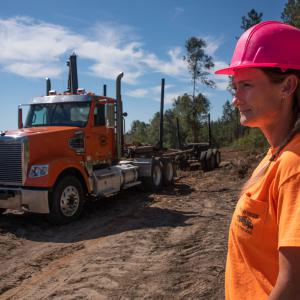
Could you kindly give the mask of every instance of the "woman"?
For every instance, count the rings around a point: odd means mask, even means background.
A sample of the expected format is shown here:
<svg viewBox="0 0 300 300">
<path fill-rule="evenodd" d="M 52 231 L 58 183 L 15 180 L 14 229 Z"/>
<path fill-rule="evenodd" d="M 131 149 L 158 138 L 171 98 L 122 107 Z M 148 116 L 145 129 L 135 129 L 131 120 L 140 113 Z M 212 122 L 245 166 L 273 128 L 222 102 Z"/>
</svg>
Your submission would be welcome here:
<svg viewBox="0 0 300 300">
<path fill-rule="evenodd" d="M 300 30 L 280 22 L 268 21 L 257 24 L 245 32 L 238 41 L 229 68 L 218 70 L 216 74 L 232 75 L 235 92 L 233 103 L 239 110 L 241 125 L 260 128 L 270 144 L 270 148 L 266 156 L 260 163 L 243 189 L 235 210 L 230 227 L 225 281 L 226 299 L 234 300 L 279 299 L 300 299 L 300 133 Z"/>
</svg>

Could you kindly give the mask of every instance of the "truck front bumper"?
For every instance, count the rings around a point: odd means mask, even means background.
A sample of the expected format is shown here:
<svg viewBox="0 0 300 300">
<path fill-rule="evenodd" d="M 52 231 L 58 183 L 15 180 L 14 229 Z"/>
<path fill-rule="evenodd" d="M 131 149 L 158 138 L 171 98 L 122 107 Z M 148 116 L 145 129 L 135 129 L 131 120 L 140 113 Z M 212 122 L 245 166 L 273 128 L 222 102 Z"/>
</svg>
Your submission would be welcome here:
<svg viewBox="0 0 300 300">
<path fill-rule="evenodd" d="M 14 188 L 0 187 L 0 208 L 17 210 L 22 211 L 28 211 L 36 213 L 49 213 L 48 192 L 47 190 L 34 190 L 19 188 Z"/>
</svg>

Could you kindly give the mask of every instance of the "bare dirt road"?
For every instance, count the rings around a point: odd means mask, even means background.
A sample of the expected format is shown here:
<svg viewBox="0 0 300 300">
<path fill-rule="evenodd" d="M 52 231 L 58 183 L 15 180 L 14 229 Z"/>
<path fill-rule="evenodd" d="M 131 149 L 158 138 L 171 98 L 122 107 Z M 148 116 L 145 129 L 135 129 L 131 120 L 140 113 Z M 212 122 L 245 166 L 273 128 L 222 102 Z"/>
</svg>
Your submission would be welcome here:
<svg viewBox="0 0 300 300">
<path fill-rule="evenodd" d="M 201 171 L 182 172 L 174 187 L 167 188 L 158 194 L 152 194 L 135 191 L 127 191 L 117 196 L 100 202 L 90 203 L 87 207 L 82 218 L 74 223 L 63 226 L 53 226 L 48 224 L 42 216 L 9 212 L 0 217 L 0 299 L 219 299 L 223 299 L 224 270 L 227 242 L 227 232 L 230 220 L 241 186 L 245 180 L 239 177 L 247 172 L 247 166 L 238 163 L 234 155 L 223 154 L 234 163 L 205 174 Z"/>
</svg>

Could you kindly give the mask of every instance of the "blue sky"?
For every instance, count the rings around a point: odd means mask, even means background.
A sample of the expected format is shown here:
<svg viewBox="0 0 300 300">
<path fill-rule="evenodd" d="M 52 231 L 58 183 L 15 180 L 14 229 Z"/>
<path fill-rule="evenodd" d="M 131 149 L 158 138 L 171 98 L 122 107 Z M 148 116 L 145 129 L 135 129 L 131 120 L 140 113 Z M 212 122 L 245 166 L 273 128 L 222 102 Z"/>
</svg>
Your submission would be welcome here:
<svg viewBox="0 0 300 300">
<path fill-rule="evenodd" d="M 67 83 L 67 68 L 65 62 L 74 50 L 78 56 L 79 86 L 101 95 L 103 84 L 107 84 L 107 95 L 115 97 L 115 78 L 119 72 L 124 72 L 122 91 L 124 109 L 128 114 L 126 121 L 126 130 L 135 119 L 148 122 L 156 111 L 160 110 L 160 85 L 162 77 L 166 80 L 165 101 L 165 109 L 170 108 L 175 97 L 192 91 L 191 79 L 182 58 L 185 53 L 184 44 L 189 37 L 194 36 L 205 39 L 207 43 L 206 52 L 213 57 L 217 69 L 229 64 L 236 41 L 236 37 L 241 34 L 241 17 L 253 8 L 263 13 L 263 20 L 280 20 L 286 0 L 255 0 L 251 1 L 241 0 L 204 0 L 147 0 L 71 1 L 67 0 L 35 1 L 31 0 L 21 1 L 11 0 L 2 2 L 0 13 L 0 130 L 13 129 L 17 127 L 17 104 L 28 103 L 32 97 L 43 95 L 45 91 L 45 77 L 51 78 L 53 88 L 59 92 L 65 91 Z M 223 103 L 231 97 L 226 91 L 227 81 L 226 76 L 216 76 L 212 74 L 211 79 L 215 80 L 218 88 L 212 89 L 199 85 L 197 90 L 203 93 L 210 99 L 212 120 L 221 116 Z"/>
</svg>

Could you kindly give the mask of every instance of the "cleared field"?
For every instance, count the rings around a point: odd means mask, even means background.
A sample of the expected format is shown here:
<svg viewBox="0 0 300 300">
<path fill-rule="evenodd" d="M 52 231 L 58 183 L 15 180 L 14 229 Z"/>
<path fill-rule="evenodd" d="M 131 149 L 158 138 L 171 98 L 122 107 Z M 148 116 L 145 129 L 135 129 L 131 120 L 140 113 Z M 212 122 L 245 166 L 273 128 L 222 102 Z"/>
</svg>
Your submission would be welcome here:
<svg viewBox="0 0 300 300">
<path fill-rule="evenodd" d="M 248 165 L 236 159 L 237 153 L 224 150 L 223 155 L 228 164 L 216 170 L 205 173 L 201 171 L 182 172 L 174 187 L 170 187 L 157 194 L 144 193 L 137 191 L 126 191 L 117 196 L 100 202 L 90 203 L 79 221 L 63 226 L 50 226 L 42 216 L 9 212 L 0 217 L 0 299 L 7 299 L 224 299 L 224 271 L 227 247 L 227 233 L 230 220 L 241 186 L 245 180 L 240 178 L 249 172 Z"/>
</svg>

